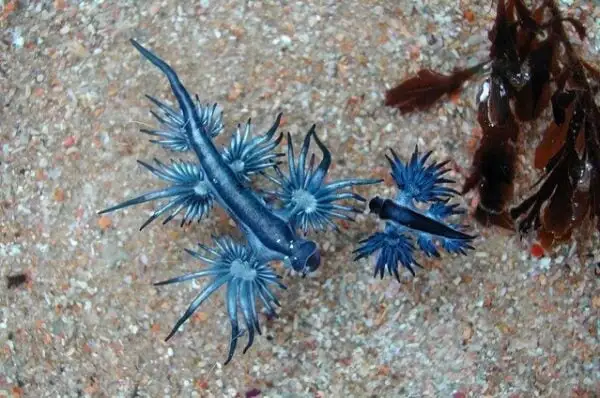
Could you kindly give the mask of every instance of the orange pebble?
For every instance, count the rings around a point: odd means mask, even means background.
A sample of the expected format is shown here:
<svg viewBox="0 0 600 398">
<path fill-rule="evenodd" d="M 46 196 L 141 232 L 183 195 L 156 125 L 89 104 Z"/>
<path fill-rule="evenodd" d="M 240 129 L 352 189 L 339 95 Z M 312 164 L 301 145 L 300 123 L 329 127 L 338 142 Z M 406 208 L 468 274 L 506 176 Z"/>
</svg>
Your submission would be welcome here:
<svg viewBox="0 0 600 398">
<path fill-rule="evenodd" d="M 536 258 L 539 258 L 543 256 L 544 254 L 544 250 L 542 246 L 540 244 L 536 243 L 534 244 L 533 244 L 530 251 L 532 256 Z"/>
<path fill-rule="evenodd" d="M 98 225 L 102 230 L 106 230 L 112 225 L 112 221 L 109 217 L 105 216 L 101 216 L 98 221 Z"/>
<path fill-rule="evenodd" d="M 469 22 L 473 22 L 475 18 L 473 11 L 469 9 L 468 9 L 464 11 L 463 15 L 465 19 Z"/>
</svg>

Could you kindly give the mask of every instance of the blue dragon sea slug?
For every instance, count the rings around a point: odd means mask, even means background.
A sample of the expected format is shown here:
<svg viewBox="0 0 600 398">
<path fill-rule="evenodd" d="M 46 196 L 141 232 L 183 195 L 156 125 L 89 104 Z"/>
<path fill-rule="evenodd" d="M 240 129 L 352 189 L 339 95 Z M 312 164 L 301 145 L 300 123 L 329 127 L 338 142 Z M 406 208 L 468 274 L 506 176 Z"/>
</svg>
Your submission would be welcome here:
<svg viewBox="0 0 600 398">
<path fill-rule="evenodd" d="M 414 275 L 414 267 L 419 265 L 415 259 L 415 237 L 417 247 L 429 257 L 440 257 L 439 247 L 451 253 L 466 254 L 466 250 L 472 249 L 471 242 L 475 237 L 464 232 L 465 226 L 451 222 L 452 217 L 465 212 L 457 205 L 449 202 L 458 193 L 447 185 L 455 182 L 445 177 L 448 170 L 445 162 L 427 164 L 432 152 L 421 155 L 416 147 L 408 163 L 403 163 L 392 149 L 392 157 L 386 156 L 391 166 L 391 174 L 398 188 L 398 193 L 394 199 L 383 199 L 377 196 L 369 201 L 369 210 L 386 223 L 383 232 L 377 232 L 360 242 L 361 246 L 355 250 L 356 260 L 376 254 L 375 265 L 375 275 L 383 278 L 385 271 L 399 279 L 399 263 Z"/>
<path fill-rule="evenodd" d="M 211 279 L 197 295 L 165 339 L 170 339 L 184 322 L 193 314 L 212 293 L 226 284 L 226 306 L 232 328 L 226 364 L 230 362 L 235 352 L 239 337 L 247 332 L 248 340 L 244 353 L 252 346 L 256 333 L 261 334 L 257 302 L 261 303 L 267 314 L 276 315 L 275 308 L 280 305 L 273 288 L 286 289 L 270 264 L 280 260 L 288 267 L 303 274 L 316 270 L 322 262 L 318 245 L 304 236 L 312 231 L 335 227 L 334 219 L 351 220 L 351 212 L 363 212 L 358 208 L 343 204 L 342 200 L 367 201 L 350 189 L 354 186 L 378 183 L 376 179 L 356 179 L 325 181 L 331 162 L 331 153 L 317 137 L 314 124 L 307 134 L 296 160 L 290 134 L 287 142 L 288 174 L 279 168 L 279 154 L 274 152 L 283 137 L 277 133 L 281 118 L 279 114 L 272 127 L 263 135 L 253 136 L 251 122 L 236 129 L 228 146 L 219 149 L 212 140 L 224 130 L 222 116 L 216 105 L 202 104 L 197 96 L 194 101 L 176 73 L 167 63 L 132 39 L 134 47 L 166 76 L 178 105 L 178 110 L 153 97 L 147 96 L 158 109 L 152 113 L 161 125 L 156 130 L 141 130 L 152 137 L 151 141 L 172 152 L 193 152 L 196 156 L 196 162 L 174 161 L 169 165 L 155 159 L 154 164 L 138 162 L 157 177 L 167 183 L 165 187 L 125 201 L 100 212 L 104 213 L 151 201 L 163 200 L 140 230 L 163 215 L 165 223 L 180 215 L 182 224 L 201 220 L 209 214 L 214 205 L 221 206 L 235 222 L 245 237 L 245 241 L 237 241 L 227 236 L 214 237 L 214 247 L 199 245 L 201 251 L 187 251 L 209 267 L 157 283 L 158 286 L 206 277 Z M 273 190 L 252 189 L 252 177 L 264 176 L 275 185 Z M 309 158 L 309 147 L 313 140 L 321 152 L 321 161 L 317 164 L 313 153 Z M 245 328 L 240 331 L 240 314 Z"/>
</svg>

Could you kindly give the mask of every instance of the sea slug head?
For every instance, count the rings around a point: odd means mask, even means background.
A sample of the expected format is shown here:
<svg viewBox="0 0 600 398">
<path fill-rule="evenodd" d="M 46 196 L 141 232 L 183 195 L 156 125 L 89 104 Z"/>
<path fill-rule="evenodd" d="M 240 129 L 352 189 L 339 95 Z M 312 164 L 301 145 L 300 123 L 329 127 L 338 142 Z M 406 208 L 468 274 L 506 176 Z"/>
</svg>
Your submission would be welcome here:
<svg viewBox="0 0 600 398">
<path fill-rule="evenodd" d="M 299 239 L 290 244 L 291 255 L 289 257 L 289 261 L 293 269 L 298 272 L 305 274 L 315 271 L 320 265 L 321 259 L 320 252 L 316 244 L 312 241 L 303 239 Z"/>
</svg>

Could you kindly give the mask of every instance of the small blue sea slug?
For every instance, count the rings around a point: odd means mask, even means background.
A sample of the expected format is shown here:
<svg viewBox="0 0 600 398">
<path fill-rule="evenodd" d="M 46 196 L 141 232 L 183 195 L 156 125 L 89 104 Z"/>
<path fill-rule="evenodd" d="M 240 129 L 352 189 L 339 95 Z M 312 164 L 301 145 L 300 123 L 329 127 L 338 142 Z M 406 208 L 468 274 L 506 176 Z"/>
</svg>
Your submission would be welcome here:
<svg viewBox="0 0 600 398">
<path fill-rule="evenodd" d="M 475 237 L 464 232 L 465 226 L 451 221 L 454 216 L 465 213 L 457 204 L 450 204 L 451 198 L 459 193 L 447 186 L 455 182 L 445 177 L 448 170 L 445 162 L 427 164 L 432 152 L 421 155 L 416 147 L 408 163 L 403 163 L 392 149 L 392 157 L 386 156 L 391 166 L 391 174 L 398 188 L 398 193 L 394 199 L 383 199 L 377 196 L 369 201 L 369 210 L 386 223 L 383 232 L 377 232 L 360 242 L 361 246 L 355 250 L 356 260 L 376 254 L 375 265 L 375 275 L 383 278 L 385 271 L 399 279 L 399 264 L 415 274 L 414 267 L 419 265 L 415 260 L 415 240 L 418 248 L 428 256 L 440 257 L 439 247 L 451 253 L 466 254 L 466 250 L 472 249 L 471 242 Z"/>
</svg>

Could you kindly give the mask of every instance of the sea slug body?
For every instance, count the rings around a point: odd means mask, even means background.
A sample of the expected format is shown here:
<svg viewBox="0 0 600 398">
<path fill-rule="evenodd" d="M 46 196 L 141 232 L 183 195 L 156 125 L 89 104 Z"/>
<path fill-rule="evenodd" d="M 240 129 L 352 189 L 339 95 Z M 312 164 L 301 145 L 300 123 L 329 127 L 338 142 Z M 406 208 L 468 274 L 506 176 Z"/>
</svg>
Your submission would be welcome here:
<svg viewBox="0 0 600 398">
<path fill-rule="evenodd" d="M 297 162 L 294 153 L 292 139 L 288 133 L 287 151 L 289 174 L 284 174 L 278 166 L 279 153 L 273 152 L 283 138 L 276 133 L 282 117 L 278 115 L 273 125 L 264 135 L 252 136 L 250 120 L 243 129 L 239 125 L 229 145 L 219 150 L 212 140 L 225 129 L 217 105 L 202 105 L 198 96 L 194 102 L 173 69 L 164 61 L 134 40 L 130 40 L 134 47 L 167 77 L 178 105 L 178 110 L 153 97 L 147 96 L 158 108 L 153 114 L 160 124 L 160 128 L 141 130 L 152 137 L 151 141 L 172 152 L 194 152 L 197 162 L 174 161 L 169 166 L 155 159 L 155 165 L 139 162 L 153 174 L 171 185 L 125 201 L 100 212 L 104 213 L 155 200 L 166 200 L 143 225 L 141 230 L 163 214 L 168 214 L 163 223 L 170 221 L 182 212 L 181 225 L 206 218 L 214 205 L 222 206 L 246 237 L 245 242 L 238 242 L 230 237 L 214 237 L 215 248 L 200 244 L 201 252 L 187 251 L 194 257 L 210 267 L 158 283 L 158 286 L 209 276 L 210 281 L 199 293 L 176 323 L 166 340 L 171 338 L 208 297 L 222 286 L 227 284 L 226 305 L 231 325 L 231 336 L 226 363 L 230 362 L 235 352 L 238 338 L 245 333 L 239 329 L 238 312 L 243 316 L 248 339 L 244 353 L 253 345 L 255 333 L 261 333 L 256 302 L 261 302 L 268 315 L 274 316 L 279 302 L 270 287 L 286 288 L 271 266 L 272 261 L 281 261 L 288 267 L 303 274 L 315 271 L 322 261 L 317 243 L 304 237 L 310 232 L 336 226 L 333 219 L 351 220 L 349 213 L 363 211 L 357 207 L 336 203 L 343 200 L 367 201 L 349 189 L 354 186 L 379 183 L 376 179 L 350 179 L 338 181 L 326 181 L 331 159 L 330 152 L 317 136 L 314 124 L 306 135 Z M 251 183 L 252 178 L 261 175 L 276 185 L 273 190 L 254 190 Z M 322 161 L 315 167 L 315 154 L 308 157 L 309 147 L 314 140 L 322 154 Z"/>
</svg>

